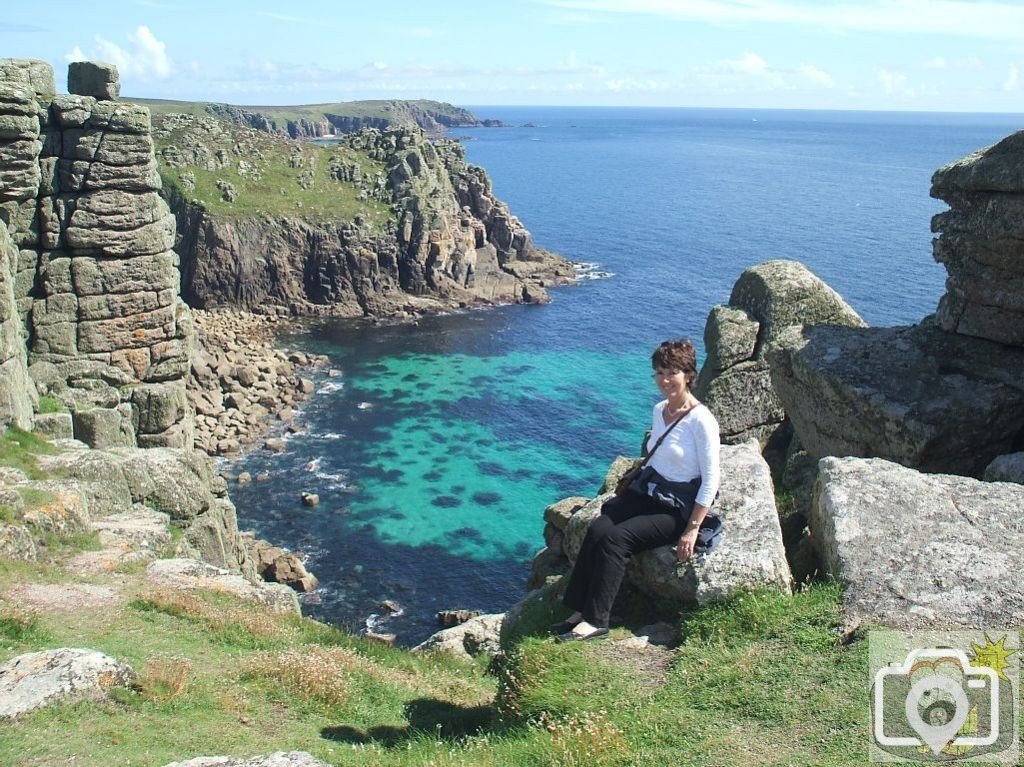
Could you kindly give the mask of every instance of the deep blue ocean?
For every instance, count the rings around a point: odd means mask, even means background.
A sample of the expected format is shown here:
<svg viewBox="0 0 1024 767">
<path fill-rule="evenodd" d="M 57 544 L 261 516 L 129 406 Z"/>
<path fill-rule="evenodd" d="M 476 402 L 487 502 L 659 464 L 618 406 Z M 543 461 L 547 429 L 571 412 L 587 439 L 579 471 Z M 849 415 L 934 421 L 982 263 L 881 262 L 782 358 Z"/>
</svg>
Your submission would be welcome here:
<svg viewBox="0 0 1024 767">
<path fill-rule="evenodd" d="M 1024 127 L 1024 115 L 916 114 L 747 110 L 506 107 L 471 107 L 480 117 L 500 119 L 509 127 L 453 131 L 464 143 L 469 161 L 487 168 L 496 192 L 531 231 L 537 245 L 591 265 L 608 276 L 554 291 L 548 306 L 514 306 L 428 318 L 417 324 L 376 327 L 353 322 L 316 322 L 284 343 L 329 355 L 340 377 L 318 376 L 318 390 L 302 413 L 306 431 L 290 438 L 288 451 L 279 457 L 257 452 L 233 464 L 233 471 L 270 471 L 272 482 L 231 487 L 241 524 L 278 544 L 304 552 L 322 587 L 303 606 L 308 615 L 349 627 L 397 633 L 399 644 L 413 645 L 437 630 L 435 611 L 454 607 L 501 612 L 522 596 L 530 559 L 542 545 L 544 506 L 569 495 L 593 495 L 616 454 L 635 454 L 658 395 L 649 375 L 649 354 L 662 339 L 690 335 L 701 348 L 704 323 L 713 304 L 727 303 L 732 285 L 745 268 L 770 259 L 799 259 L 834 288 L 872 325 L 912 324 L 933 311 L 944 288 L 945 271 L 931 257 L 930 218 L 945 206 L 927 195 L 934 170 Z M 300 491 L 318 492 L 322 503 L 312 508 L 299 504 Z M 384 599 L 400 605 L 399 615 L 381 608 Z"/>
</svg>

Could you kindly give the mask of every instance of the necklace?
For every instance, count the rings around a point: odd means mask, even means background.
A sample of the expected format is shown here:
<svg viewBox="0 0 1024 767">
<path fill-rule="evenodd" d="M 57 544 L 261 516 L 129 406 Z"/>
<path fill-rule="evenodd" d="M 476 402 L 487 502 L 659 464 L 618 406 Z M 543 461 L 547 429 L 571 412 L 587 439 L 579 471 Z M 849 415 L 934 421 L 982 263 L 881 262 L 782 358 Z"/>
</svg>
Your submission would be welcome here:
<svg viewBox="0 0 1024 767">
<path fill-rule="evenodd" d="M 678 408 L 674 409 L 669 406 L 666 407 L 666 413 L 670 420 L 674 420 L 685 415 L 700 404 L 696 399 L 689 403 L 685 403 Z"/>
</svg>

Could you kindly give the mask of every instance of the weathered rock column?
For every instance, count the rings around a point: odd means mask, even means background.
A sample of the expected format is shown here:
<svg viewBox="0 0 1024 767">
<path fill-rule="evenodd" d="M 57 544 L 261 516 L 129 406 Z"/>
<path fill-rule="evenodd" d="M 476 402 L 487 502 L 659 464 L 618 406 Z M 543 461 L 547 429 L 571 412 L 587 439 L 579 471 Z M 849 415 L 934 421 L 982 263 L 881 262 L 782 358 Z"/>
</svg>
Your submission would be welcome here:
<svg viewBox="0 0 1024 767">
<path fill-rule="evenodd" d="M 41 129 L 45 122 L 45 112 L 39 101 L 51 98 L 54 91 L 52 70 L 48 64 L 24 60 L 0 60 L 0 424 L 13 423 L 24 428 L 32 428 L 36 392 L 27 372 L 25 316 L 31 307 L 30 292 L 34 283 L 38 257 L 39 238 L 36 198 L 44 184 L 43 171 L 38 160 L 42 147 Z"/>
<path fill-rule="evenodd" d="M 14 138 L 0 164 L 18 170 L 17 182 L 3 188 L 0 211 L 21 251 L 16 293 L 27 316 L 31 370 L 40 388 L 61 397 L 75 414 L 75 436 L 97 447 L 121 445 L 192 447 L 193 418 L 184 392 L 192 335 L 190 312 L 179 296 L 180 280 L 174 243 L 175 221 L 158 193 L 161 185 L 155 162 L 148 109 L 108 99 L 119 91 L 116 69 L 108 65 L 81 62 L 72 65 L 69 87 L 80 92 L 55 96 L 51 71 L 47 84 L 39 62 L 2 60 L 1 123 Z"/>
<path fill-rule="evenodd" d="M 772 384 L 768 355 L 779 343 L 786 329 L 793 326 L 829 325 L 864 327 L 865 323 L 838 294 L 803 265 L 795 261 L 775 260 L 746 269 L 735 284 L 727 306 L 714 306 L 705 325 L 704 340 L 707 357 L 700 374 L 695 394 L 715 413 L 720 425 L 723 443 L 740 444 L 752 438 L 757 439 L 770 463 L 779 463 L 787 448 L 791 431 L 784 427 L 786 412 Z"/>
<path fill-rule="evenodd" d="M 937 320 L 944 330 L 987 339 L 1015 346 L 1024 346 L 1024 132 L 1018 132 L 989 147 L 941 168 L 933 175 L 931 195 L 948 203 L 951 209 L 932 218 L 932 229 L 941 235 L 933 242 L 934 258 L 948 270 L 947 289 L 937 308 Z"/>
<path fill-rule="evenodd" d="M 0 427 L 11 422 L 24 429 L 32 429 L 36 391 L 28 374 L 24 328 L 17 310 L 14 285 L 17 272 L 18 252 L 11 241 L 5 225 L 0 222 Z"/>
</svg>

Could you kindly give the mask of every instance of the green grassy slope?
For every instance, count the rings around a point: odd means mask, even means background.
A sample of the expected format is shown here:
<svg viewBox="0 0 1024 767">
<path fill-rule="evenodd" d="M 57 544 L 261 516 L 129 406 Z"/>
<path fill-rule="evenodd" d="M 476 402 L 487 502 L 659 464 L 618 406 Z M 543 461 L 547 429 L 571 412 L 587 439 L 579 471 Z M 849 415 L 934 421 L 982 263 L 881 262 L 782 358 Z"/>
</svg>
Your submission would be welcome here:
<svg viewBox="0 0 1024 767">
<path fill-rule="evenodd" d="M 340 145 L 326 146 L 297 141 L 204 117 L 197 120 L 204 129 L 197 129 L 197 123 L 154 116 L 154 137 L 158 167 L 167 197 L 177 196 L 218 217 L 238 218 L 262 215 L 277 217 L 301 217 L 311 222 L 363 220 L 369 228 L 380 229 L 390 216 L 389 206 L 372 196 L 378 176 L 383 177 L 384 165 L 361 152 Z M 338 168 L 358 166 L 362 183 L 338 178 Z M 168 155 L 169 146 L 182 152 Z M 234 191 L 231 195 L 226 193 L 227 185 Z"/>
<path fill-rule="evenodd" d="M 396 125 L 411 125 L 410 110 L 418 110 L 433 116 L 440 122 L 466 126 L 479 124 L 479 120 L 469 111 L 447 103 L 428 100 L 370 100 L 321 104 L 281 106 L 247 105 L 231 105 L 208 102 L 197 102 L 139 98 L 125 97 L 125 100 L 147 106 L 154 115 L 177 113 L 201 115 L 211 114 L 229 106 L 250 113 L 262 115 L 283 129 L 288 121 L 297 121 L 303 119 L 313 122 L 327 122 L 327 114 L 355 118 L 385 119 Z"/>
</svg>

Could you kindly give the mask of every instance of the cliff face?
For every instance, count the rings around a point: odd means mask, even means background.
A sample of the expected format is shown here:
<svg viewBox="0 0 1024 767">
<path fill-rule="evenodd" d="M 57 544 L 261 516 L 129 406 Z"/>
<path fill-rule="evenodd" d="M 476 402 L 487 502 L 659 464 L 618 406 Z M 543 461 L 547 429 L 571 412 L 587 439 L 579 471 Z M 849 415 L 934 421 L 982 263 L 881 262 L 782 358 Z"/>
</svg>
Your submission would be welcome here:
<svg viewBox="0 0 1024 767">
<path fill-rule="evenodd" d="M 171 208 L 176 213 L 183 295 L 191 305 L 204 308 L 229 305 L 261 310 L 270 307 L 297 314 L 329 314 L 339 316 L 390 315 L 402 312 L 487 303 L 547 300 L 542 284 L 570 281 L 573 271 L 566 261 L 534 247 L 529 232 L 492 193 L 485 171 L 465 164 L 462 146 L 451 140 L 428 141 L 419 129 L 365 130 L 327 148 L 276 138 L 206 118 L 174 115 L 156 119 L 155 135 Z"/>
<path fill-rule="evenodd" d="M 11 240 L 5 225 L 0 224 L 0 424 L 13 423 L 23 429 L 32 428 L 35 397 L 35 390 L 28 375 L 25 335 L 17 308 L 14 289 L 19 255 Z"/>
<path fill-rule="evenodd" d="M 310 114 L 304 117 L 289 116 L 286 108 L 262 107 L 240 107 L 224 104 L 210 104 L 205 107 L 207 113 L 222 120 L 291 138 L 315 138 L 355 132 L 368 128 L 383 130 L 401 127 L 417 127 L 425 131 L 436 133 L 452 127 L 472 127 L 500 125 L 500 121 L 481 121 L 470 111 L 447 104 L 429 101 L 390 101 L 353 102 L 343 105 L 326 105 L 321 109 L 314 107 L 298 107 Z"/>
<path fill-rule="evenodd" d="M 934 257 L 948 270 L 947 289 L 936 312 L 939 324 L 945 330 L 1019 347 L 1024 346 L 1024 258 L 1022 254 L 1022 214 L 1024 210 L 1024 132 L 1018 132 L 989 147 L 939 169 L 933 176 L 931 195 L 948 203 L 951 210 L 935 215 L 931 228 L 940 235 L 934 241 Z"/>
<path fill-rule="evenodd" d="M 62 399 L 76 413 L 76 432 L 88 433 L 96 443 L 191 447 L 191 422 L 184 395 L 191 334 L 189 311 L 179 297 L 177 259 L 172 250 L 175 220 L 159 195 L 160 183 L 153 155 L 149 113 L 145 108 L 86 95 L 54 95 L 53 71 L 40 62 L 4 60 L 0 65 L 0 138 L 4 173 L 0 185 L 0 216 L 18 253 L 13 291 L 19 317 L 28 337 L 28 361 L 37 387 Z M 4 346 L 13 337 L 4 330 Z"/>
</svg>

